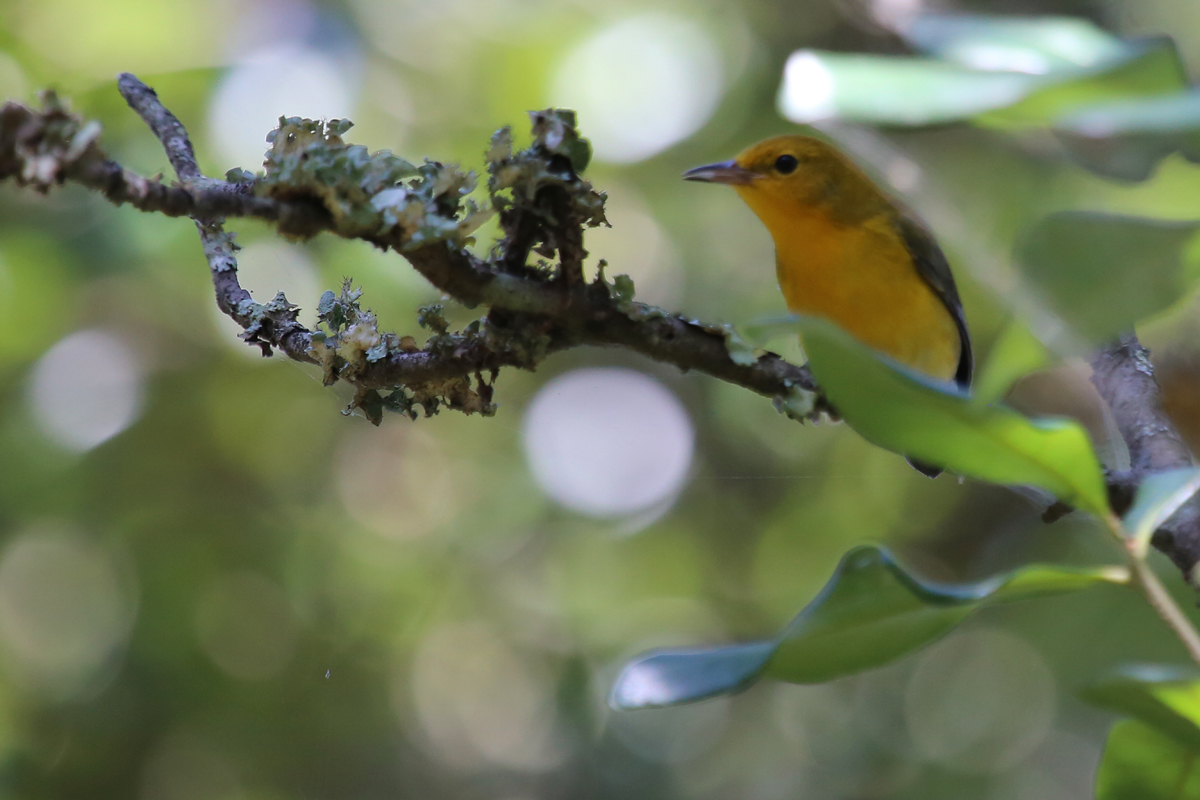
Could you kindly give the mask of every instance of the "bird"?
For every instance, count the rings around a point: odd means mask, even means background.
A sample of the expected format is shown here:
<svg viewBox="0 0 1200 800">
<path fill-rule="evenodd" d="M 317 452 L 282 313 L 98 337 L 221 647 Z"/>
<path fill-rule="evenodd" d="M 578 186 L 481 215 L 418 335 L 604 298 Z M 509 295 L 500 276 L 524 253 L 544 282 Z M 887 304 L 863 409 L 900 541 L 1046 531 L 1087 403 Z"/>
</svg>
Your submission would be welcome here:
<svg viewBox="0 0 1200 800">
<path fill-rule="evenodd" d="M 730 185 L 759 218 L 774 239 L 777 279 L 789 311 L 827 319 L 869 347 L 926 376 L 969 390 L 973 371 L 972 347 L 964 311 L 949 264 L 928 227 L 914 214 L 876 185 L 852 160 L 826 141 L 801 134 L 775 136 L 745 149 L 732 160 L 697 167 L 682 174 L 685 180 Z M 939 468 L 909 459 L 915 468 L 933 478 L 942 472 Z"/>
</svg>

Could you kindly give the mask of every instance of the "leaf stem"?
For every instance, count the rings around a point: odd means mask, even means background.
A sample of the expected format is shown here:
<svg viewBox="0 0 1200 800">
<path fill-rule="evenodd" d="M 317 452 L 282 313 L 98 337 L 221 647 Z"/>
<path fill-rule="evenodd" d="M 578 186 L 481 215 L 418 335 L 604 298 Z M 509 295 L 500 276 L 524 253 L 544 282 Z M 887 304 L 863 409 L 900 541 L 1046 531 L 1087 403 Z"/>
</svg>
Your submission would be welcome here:
<svg viewBox="0 0 1200 800">
<path fill-rule="evenodd" d="M 1118 541 L 1131 568 L 1133 581 L 1140 588 L 1155 611 L 1181 641 L 1193 662 L 1200 666 L 1200 635 L 1190 619 L 1176 602 L 1146 560 L 1146 551 L 1138 546 L 1138 541 L 1127 534 L 1120 519 L 1111 513 L 1103 517 L 1107 528 Z"/>
</svg>

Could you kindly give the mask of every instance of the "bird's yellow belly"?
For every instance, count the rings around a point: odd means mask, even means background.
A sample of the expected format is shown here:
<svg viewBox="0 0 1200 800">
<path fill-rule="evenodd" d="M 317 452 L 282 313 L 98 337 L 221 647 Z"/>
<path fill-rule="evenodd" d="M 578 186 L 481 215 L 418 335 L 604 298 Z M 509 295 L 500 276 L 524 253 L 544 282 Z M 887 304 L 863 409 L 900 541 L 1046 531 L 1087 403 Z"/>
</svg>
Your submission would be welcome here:
<svg viewBox="0 0 1200 800">
<path fill-rule="evenodd" d="M 961 340 L 955 321 L 937 293 L 922 279 L 901 239 L 889 232 L 869 224 L 850 227 L 792 221 L 788 244 L 777 241 L 777 276 L 789 310 L 829 319 L 871 347 L 919 371 L 939 379 L 953 380 L 961 354 Z"/>
</svg>

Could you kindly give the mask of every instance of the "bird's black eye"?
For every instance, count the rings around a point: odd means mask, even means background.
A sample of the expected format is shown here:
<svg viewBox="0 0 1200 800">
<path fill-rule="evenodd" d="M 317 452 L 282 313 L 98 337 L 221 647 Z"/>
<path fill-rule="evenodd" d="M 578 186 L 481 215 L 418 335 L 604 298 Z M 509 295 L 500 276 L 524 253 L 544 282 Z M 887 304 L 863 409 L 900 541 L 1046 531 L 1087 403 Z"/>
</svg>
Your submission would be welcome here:
<svg viewBox="0 0 1200 800">
<path fill-rule="evenodd" d="M 790 154 L 784 154 L 777 158 L 774 165 L 776 171 L 784 175 L 792 173 L 798 167 L 798 161 L 796 157 Z"/>
</svg>

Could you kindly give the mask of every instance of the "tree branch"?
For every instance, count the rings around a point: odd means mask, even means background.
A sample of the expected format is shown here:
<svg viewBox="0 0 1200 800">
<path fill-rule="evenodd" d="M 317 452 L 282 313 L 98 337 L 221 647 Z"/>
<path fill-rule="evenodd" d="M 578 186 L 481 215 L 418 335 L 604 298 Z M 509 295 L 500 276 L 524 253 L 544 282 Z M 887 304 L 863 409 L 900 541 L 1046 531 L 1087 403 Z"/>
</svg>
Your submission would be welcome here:
<svg viewBox="0 0 1200 800">
<path fill-rule="evenodd" d="M 1129 450 L 1131 466 L 1130 472 L 1110 476 L 1110 485 L 1122 488 L 1119 493 L 1110 493 L 1118 504 L 1123 497 L 1126 507 L 1132 502 L 1133 488 L 1152 473 L 1193 466 L 1191 454 L 1165 412 L 1149 354 L 1134 334 L 1126 334 L 1094 356 L 1092 381 L 1112 411 L 1119 431 Z M 1183 572 L 1186 580 L 1196 586 L 1195 568 L 1200 559 L 1200 497 L 1194 497 L 1183 506 L 1153 535 L 1152 544 L 1169 557 Z M 1121 514 L 1125 509 L 1114 506 L 1114 510 Z"/>
<path fill-rule="evenodd" d="M 201 174 L 185 127 L 161 102 L 154 91 L 130 74 L 122 74 L 117 83 L 122 96 L 159 139 L 181 183 L 169 186 L 133 173 L 107 158 L 98 146 L 98 126 L 84 124 L 49 93 L 40 112 L 11 102 L 0 107 L 0 176 L 43 191 L 69 180 L 99 192 L 115 204 L 127 203 L 140 210 L 196 220 L 220 309 L 246 329 L 242 337 L 268 354 L 275 348 L 297 361 L 323 365 L 327 382 L 346 380 L 356 387 L 355 403 L 378 422 L 380 391 L 391 391 L 397 410 L 410 410 L 413 400 L 430 411 L 438 399 L 468 411 L 490 412 L 490 388 L 481 376 L 507 366 L 532 369 L 549 354 L 582 345 L 621 346 L 684 370 L 697 370 L 742 386 L 811 416 L 830 410 L 820 395 L 802 396 L 817 389 L 808 371 L 768 352 L 751 363 L 735 362 L 726 348 L 726 331 L 614 295 L 602 277 L 583 285 L 581 232 L 590 215 L 603 213 L 576 202 L 579 195 L 594 192 L 578 178 L 568 158 L 557 152 L 515 154 L 504 166 L 541 172 L 527 202 L 522 202 L 523 185 L 512 186 L 513 201 L 501 211 L 507 238 L 496 257 L 484 262 L 452 239 L 416 243 L 410 229 L 364 230 L 341 221 L 318 196 L 304 191 L 264 193 L 252 182 L 214 180 Z M 358 307 L 353 292 L 333 297 L 329 313 L 342 324 L 335 335 L 309 330 L 296 321 L 296 310 L 281 294 L 268 304 L 256 303 L 238 281 L 234 239 L 221 226 L 226 217 L 248 217 L 274 223 L 285 237 L 306 238 L 327 231 L 398 251 L 437 288 L 467 306 L 488 306 L 492 311 L 476 330 L 453 334 L 439 328 L 422 349 L 411 339 L 377 331 L 373 317 Z M 560 255 L 560 279 L 525 264 L 531 250 Z M 556 119 L 543 115 L 534 124 L 552 132 Z M 395 397 L 397 389 L 407 389 L 407 399 Z"/>
</svg>

